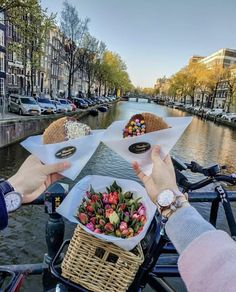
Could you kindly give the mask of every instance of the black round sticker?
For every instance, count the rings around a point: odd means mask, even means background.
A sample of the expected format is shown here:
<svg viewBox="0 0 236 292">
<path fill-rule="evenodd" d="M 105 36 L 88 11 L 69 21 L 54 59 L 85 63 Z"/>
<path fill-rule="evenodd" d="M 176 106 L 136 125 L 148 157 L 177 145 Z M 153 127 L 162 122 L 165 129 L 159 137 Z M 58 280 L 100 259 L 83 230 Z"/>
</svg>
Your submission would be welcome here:
<svg viewBox="0 0 236 292">
<path fill-rule="evenodd" d="M 76 147 L 72 146 L 67 146 L 69 147 L 65 147 L 57 151 L 55 155 L 56 157 L 56 158 L 60 159 L 64 159 L 69 157 L 73 155 L 76 151 Z"/>
<path fill-rule="evenodd" d="M 130 152 L 137 154 L 141 154 L 146 152 L 147 151 L 151 148 L 151 145 L 149 143 L 145 142 L 137 142 L 139 143 L 135 143 L 129 146 L 129 148 L 128 148 Z"/>
</svg>

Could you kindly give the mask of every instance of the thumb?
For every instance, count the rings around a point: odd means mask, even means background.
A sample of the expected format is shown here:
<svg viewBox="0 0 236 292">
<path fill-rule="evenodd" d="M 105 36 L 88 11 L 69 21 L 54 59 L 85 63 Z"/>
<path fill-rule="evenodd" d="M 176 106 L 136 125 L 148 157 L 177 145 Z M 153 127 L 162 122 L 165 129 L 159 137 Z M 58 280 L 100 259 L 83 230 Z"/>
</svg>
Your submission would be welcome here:
<svg viewBox="0 0 236 292">
<path fill-rule="evenodd" d="M 69 168 L 72 165 L 67 161 L 62 162 L 53 164 L 45 165 L 43 167 L 43 172 L 47 175 L 51 175 L 49 174 L 61 172 Z"/>
<path fill-rule="evenodd" d="M 154 146 L 154 147 L 152 151 L 151 156 L 153 163 L 161 164 L 163 162 L 160 156 L 160 147 L 161 146 L 158 145 Z"/>
</svg>

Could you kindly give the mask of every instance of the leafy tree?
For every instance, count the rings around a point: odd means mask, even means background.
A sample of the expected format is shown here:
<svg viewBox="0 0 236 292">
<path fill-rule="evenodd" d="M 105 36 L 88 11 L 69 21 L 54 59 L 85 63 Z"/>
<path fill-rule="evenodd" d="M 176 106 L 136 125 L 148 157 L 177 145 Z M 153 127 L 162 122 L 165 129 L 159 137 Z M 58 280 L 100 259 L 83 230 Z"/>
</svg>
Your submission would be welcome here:
<svg viewBox="0 0 236 292">
<path fill-rule="evenodd" d="M 81 20 L 78 15 L 76 8 L 70 4 L 66 0 L 63 4 L 63 9 L 61 13 L 61 29 L 64 34 L 66 38 L 64 52 L 62 52 L 61 57 L 67 69 L 68 73 L 68 97 L 71 97 L 71 90 L 73 83 L 75 74 L 79 69 L 80 71 L 82 62 L 81 54 L 83 54 L 82 44 L 84 40 L 85 36 L 88 31 L 88 25 L 89 19 Z"/>
<path fill-rule="evenodd" d="M 51 14 L 49 17 L 47 14 L 47 10 L 42 9 L 38 0 L 29 0 L 25 1 L 15 1 L 15 5 L 9 7 L 7 13 L 7 17 L 12 24 L 18 38 L 8 43 L 8 51 L 15 52 L 20 55 L 24 65 L 25 71 L 29 72 L 29 76 L 30 82 L 28 82 L 27 92 L 28 94 L 30 90 L 31 95 L 33 94 L 35 85 L 37 69 L 38 71 L 40 69 L 41 59 L 43 55 L 43 45 L 45 41 L 48 30 L 52 27 L 55 15 Z M 18 5 L 23 4 L 25 9 L 19 9 Z M 8 1 L 9 3 L 12 1 Z"/>
<path fill-rule="evenodd" d="M 226 78 L 225 80 L 227 81 L 228 87 L 227 106 L 226 104 L 227 108 L 226 109 L 228 113 L 231 110 L 235 112 L 236 110 L 236 66 L 234 65 L 225 70 L 225 74 Z"/>
</svg>

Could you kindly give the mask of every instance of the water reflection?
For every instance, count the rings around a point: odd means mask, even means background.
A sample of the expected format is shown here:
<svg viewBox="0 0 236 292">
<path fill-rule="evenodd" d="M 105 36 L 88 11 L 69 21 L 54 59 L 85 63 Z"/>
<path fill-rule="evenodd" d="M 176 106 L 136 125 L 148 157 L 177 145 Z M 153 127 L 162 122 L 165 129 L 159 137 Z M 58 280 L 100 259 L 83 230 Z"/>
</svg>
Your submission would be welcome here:
<svg viewBox="0 0 236 292">
<path fill-rule="evenodd" d="M 194 117 L 191 124 L 184 133 L 171 152 L 180 157 L 186 161 L 197 160 L 200 164 L 207 165 L 218 162 L 223 165 L 228 165 L 231 171 L 236 171 L 236 157 L 235 153 L 236 145 L 236 131 L 222 126 L 218 126 L 213 123 Z M 45 223 L 47 219 L 43 207 L 37 206 L 30 206 L 22 208 L 10 216 L 9 226 L 0 236 L 0 264 L 36 262 L 42 261 L 43 255 L 46 250 L 44 230 Z M 113 120 L 129 119 L 131 115 L 145 111 L 154 113 L 164 117 L 173 116 L 175 117 L 186 116 L 186 113 L 154 104 L 150 104 L 145 101 L 140 103 L 132 102 L 121 102 L 109 109 L 108 113 L 101 113 L 96 117 L 89 116 L 82 119 L 82 121 L 88 123 L 92 129 L 108 127 Z M 97 150 L 79 176 L 77 180 L 88 174 L 110 175 L 115 177 L 136 179 L 129 164 L 119 156 L 101 143 Z M 0 176 L 8 177 L 14 173 L 29 154 L 19 144 L 15 144 L 0 150 Z M 34 285 L 39 285 L 37 279 L 26 282 L 26 291 L 37 291 Z M 209 206 L 205 204 L 199 204 L 198 207 L 205 218 L 209 216 Z M 224 214 L 220 208 L 219 226 L 226 229 Z M 69 238 L 73 231 L 74 226 L 67 223 L 65 237 Z M 38 291 L 43 291 L 39 286 Z"/>
</svg>

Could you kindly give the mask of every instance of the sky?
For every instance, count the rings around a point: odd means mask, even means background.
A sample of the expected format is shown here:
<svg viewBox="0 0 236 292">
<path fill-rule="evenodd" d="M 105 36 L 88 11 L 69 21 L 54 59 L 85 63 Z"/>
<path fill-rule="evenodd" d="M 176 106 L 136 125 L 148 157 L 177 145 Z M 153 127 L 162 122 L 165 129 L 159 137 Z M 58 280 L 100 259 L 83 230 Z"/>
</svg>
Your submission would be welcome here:
<svg viewBox="0 0 236 292">
<path fill-rule="evenodd" d="M 89 28 L 90 33 L 98 39 L 105 42 L 108 49 L 119 54 L 126 64 L 128 72 L 132 82 L 135 86 L 148 87 L 153 87 L 157 78 L 165 76 L 169 77 L 187 64 L 190 57 L 194 55 L 199 55 L 206 56 L 222 48 L 229 48 L 236 49 L 236 19 L 235 15 L 236 7 L 236 0 L 69 0 L 70 3 L 75 6 L 81 19 L 87 17 L 90 19 Z M 63 7 L 63 0 L 40 0 L 43 8 L 47 7 L 49 12 L 57 13 L 58 24 L 60 19 L 60 13 Z"/>
</svg>

